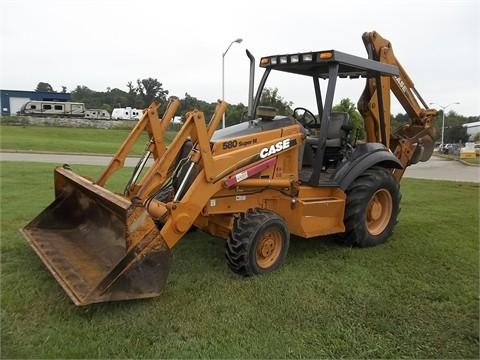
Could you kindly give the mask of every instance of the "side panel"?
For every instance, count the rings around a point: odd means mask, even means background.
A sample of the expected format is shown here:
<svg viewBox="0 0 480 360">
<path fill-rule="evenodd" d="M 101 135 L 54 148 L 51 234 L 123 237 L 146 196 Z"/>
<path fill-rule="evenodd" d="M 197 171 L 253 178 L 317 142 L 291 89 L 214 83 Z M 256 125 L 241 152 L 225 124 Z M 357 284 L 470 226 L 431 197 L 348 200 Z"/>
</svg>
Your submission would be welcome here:
<svg viewBox="0 0 480 360">
<path fill-rule="evenodd" d="M 268 189 L 261 191 L 240 192 L 233 190 L 229 192 L 224 191 L 214 195 L 203 209 L 202 213 L 194 224 L 203 230 L 220 237 L 226 239 L 233 223 L 234 214 L 241 213 L 253 208 L 259 208 L 268 209 L 278 214 L 284 218 L 291 234 L 307 238 L 344 232 L 343 220 L 345 204 L 345 193 L 337 188 L 315 188 L 307 186 L 301 186 L 298 190 L 298 195 L 294 197 L 283 194 L 278 191 Z"/>
<path fill-rule="evenodd" d="M 305 238 L 309 238 L 344 232 L 345 230 L 343 221 L 345 206 L 345 193 L 341 190 L 337 188 L 314 188 L 306 186 L 301 186 L 299 190 L 298 198 L 295 203 L 291 203 L 278 209 L 279 213 L 286 218 L 291 233 Z"/>
</svg>

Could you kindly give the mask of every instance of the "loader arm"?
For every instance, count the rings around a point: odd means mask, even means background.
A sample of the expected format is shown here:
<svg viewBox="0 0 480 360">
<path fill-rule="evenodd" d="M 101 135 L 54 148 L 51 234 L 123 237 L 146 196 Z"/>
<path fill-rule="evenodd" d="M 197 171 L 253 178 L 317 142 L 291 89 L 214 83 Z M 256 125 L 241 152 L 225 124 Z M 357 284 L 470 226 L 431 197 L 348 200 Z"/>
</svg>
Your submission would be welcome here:
<svg viewBox="0 0 480 360">
<path fill-rule="evenodd" d="M 122 168 L 129 152 L 144 130 L 148 132 L 149 142 L 143 157 L 146 161 L 152 153 L 155 160 L 159 159 L 165 152 L 167 148 L 164 139 L 165 132 L 169 124 L 180 104 L 178 98 L 172 98 L 168 105 L 163 117 L 159 120 L 157 110 L 161 103 L 155 99 L 149 107 L 145 109 L 141 118 L 124 141 L 111 161 L 97 181 L 97 185 L 104 187 L 106 183 L 113 173 Z M 129 195 L 135 184 L 130 184 Z"/>
<path fill-rule="evenodd" d="M 171 174 L 179 152 L 187 137 L 195 144 L 198 137 L 191 120 L 182 129 L 168 149 L 163 138 L 168 125 L 179 105 L 179 101 L 173 98 L 161 120 L 157 115 L 158 102 L 154 101 L 145 112 L 98 180 L 94 182 L 63 167 L 57 167 L 54 172 L 55 200 L 21 230 L 27 240 L 43 262 L 76 305 L 85 305 L 98 302 L 157 296 L 163 290 L 170 267 L 170 246 L 184 234 L 178 232 L 178 220 L 174 223 L 176 231 L 167 239 L 171 242 L 166 243 L 155 222 L 145 208 L 150 203 L 152 192 L 162 186 Z M 104 187 L 111 175 L 122 167 L 130 149 L 143 131 L 148 132 L 149 140 L 144 157 L 139 162 L 128 184 L 124 195 L 113 193 Z M 140 174 L 148 158 L 152 153 L 155 160 L 148 172 L 140 178 Z M 217 125 L 226 107 L 225 103 L 218 108 L 214 118 Z M 212 134 L 216 125 L 211 124 L 207 131 L 202 115 L 203 124 L 197 120 L 195 124 L 202 125 L 205 133 Z M 161 167 L 161 177 L 150 177 L 151 172 Z M 139 197 L 136 193 L 143 188 Z"/>
<path fill-rule="evenodd" d="M 404 168 L 394 171 L 395 179 L 400 180 L 406 167 L 419 161 L 426 161 L 430 158 L 433 151 L 436 132 L 433 121 L 437 113 L 436 109 L 430 109 L 416 89 L 412 80 L 395 56 L 390 42 L 382 37 L 376 31 L 364 33 L 362 37 L 369 59 L 396 66 L 399 70 L 399 76 L 374 78 L 368 78 L 364 91 L 358 102 L 358 108 L 364 119 L 368 142 L 382 142 L 395 154 Z M 391 131 L 390 114 L 390 89 L 410 117 L 410 123 Z"/>
</svg>

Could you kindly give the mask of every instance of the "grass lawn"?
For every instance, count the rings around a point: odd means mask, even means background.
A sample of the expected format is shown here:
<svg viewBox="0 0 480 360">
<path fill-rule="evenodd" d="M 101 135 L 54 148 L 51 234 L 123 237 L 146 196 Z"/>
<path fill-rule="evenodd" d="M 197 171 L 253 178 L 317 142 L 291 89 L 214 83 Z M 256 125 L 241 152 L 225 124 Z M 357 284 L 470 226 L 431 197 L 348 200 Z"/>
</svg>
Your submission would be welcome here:
<svg viewBox="0 0 480 360">
<path fill-rule="evenodd" d="M 12 126 L 2 125 L 0 128 L 0 148 L 4 150 L 42 151 L 63 152 L 86 153 L 114 154 L 131 130 L 105 129 L 78 128 L 42 127 L 34 127 Z M 147 139 L 145 132 L 135 145 L 131 154 L 139 154 L 143 152 Z M 166 137 L 167 141 L 171 140 L 175 133 L 173 132 L 167 132 Z"/>
<path fill-rule="evenodd" d="M 480 157 L 475 157 L 477 158 L 472 158 L 460 159 L 463 161 L 470 164 L 475 165 L 480 165 Z M 437 152 L 435 152 L 434 155 L 448 159 L 453 160 L 460 160 L 459 156 L 455 155 L 440 154 Z"/>
<path fill-rule="evenodd" d="M 174 248 L 174 264 L 164 294 L 156 299 L 101 304 L 80 308 L 74 306 L 22 237 L 18 230 L 42 210 L 53 198 L 52 164 L 2 162 L 1 167 L 1 358 L 343 358 L 479 358 L 479 207 L 479 186 L 475 184 L 407 179 L 402 183 L 402 210 L 396 230 L 389 242 L 376 248 L 362 249 L 339 246 L 333 240 L 319 239 L 311 240 L 293 239 L 285 265 L 275 272 L 261 277 L 241 278 L 229 271 L 225 263 L 223 242 L 197 231 L 190 234 Z M 87 166 L 75 166 L 77 172 L 94 177 L 98 176 L 103 168 Z M 113 187 L 119 189 L 125 175 L 120 175 Z"/>
<path fill-rule="evenodd" d="M 476 165 L 480 165 L 480 157 L 478 157 L 474 158 L 464 159 L 465 162 Z"/>
</svg>

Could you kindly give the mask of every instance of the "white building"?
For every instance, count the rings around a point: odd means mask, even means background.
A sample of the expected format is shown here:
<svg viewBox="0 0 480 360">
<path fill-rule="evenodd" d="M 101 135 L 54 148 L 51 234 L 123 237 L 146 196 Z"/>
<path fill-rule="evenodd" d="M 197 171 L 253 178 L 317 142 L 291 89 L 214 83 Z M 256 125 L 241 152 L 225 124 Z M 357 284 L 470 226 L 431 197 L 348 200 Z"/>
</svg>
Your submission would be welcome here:
<svg viewBox="0 0 480 360">
<path fill-rule="evenodd" d="M 473 140 L 473 136 L 474 138 L 475 134 L 480 133 L 480 121 L 476 121 L 478 122 L 466 123 L 461 126 L 468 128 L 467 129 L 467 133 L 469 136 L 469 140 Z"/>
</svg>

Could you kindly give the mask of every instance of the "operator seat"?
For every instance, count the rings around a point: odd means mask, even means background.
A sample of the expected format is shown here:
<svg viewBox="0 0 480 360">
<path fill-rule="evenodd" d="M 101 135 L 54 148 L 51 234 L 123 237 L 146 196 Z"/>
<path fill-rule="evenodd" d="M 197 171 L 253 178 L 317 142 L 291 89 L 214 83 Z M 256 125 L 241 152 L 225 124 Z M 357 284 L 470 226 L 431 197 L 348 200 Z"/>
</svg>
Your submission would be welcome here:
<svg viewBox="0 0 480 360">
<path fill-rule="evenodd" d="M 325 149 L 323 165 L 325 166 L 334 165 L 343 157 L 343 153 L 341 150 L 346 147 L 349 133 L 353 129 L 348 113 L 344 112 L 331 112 L 327 134 L 326 147 Z M 307 136 L 305 143 L 305 146 L 302 166 L 312 166 L 318 145 L 318 136 Z"/>
<path fill-rule="evenodd" d="M 344 112 L 332 112 L 330 118 L 329 126 L 327 134 L 326 147 L 329 148 L 338 148 L 342 147 L 346 144 L 349 132 L 353 129 L 352 124 L 348 113 Z"/>
</svg>

